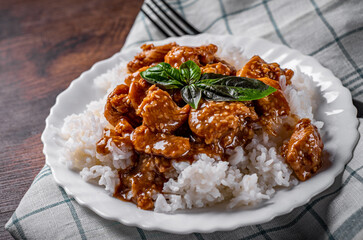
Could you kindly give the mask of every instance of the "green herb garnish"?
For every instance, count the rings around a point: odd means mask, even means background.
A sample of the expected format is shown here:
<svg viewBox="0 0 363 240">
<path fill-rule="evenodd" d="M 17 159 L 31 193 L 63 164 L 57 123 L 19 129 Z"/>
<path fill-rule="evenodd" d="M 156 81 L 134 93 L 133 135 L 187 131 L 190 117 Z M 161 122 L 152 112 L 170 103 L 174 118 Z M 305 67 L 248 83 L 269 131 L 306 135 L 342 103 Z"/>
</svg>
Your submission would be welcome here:
<svg viewBox="0 0 363 240">
<path fill-rule="evenodd" d="M 247 101 L 260 99 L 276 91 L 276 89 L 256 79 L 241 77 L 209 73 L 201 74 L 201 68 L 194 62 L 190 60 L 181 65 L 179 69 L 171 67 L 170 64 L 163 62 L 140 73 L 141 77 L 151 84 L 155 84 L 166 89 L 181 89 L 181 94 L 184 101 L 192 107 L 196 109 L 202 96 L 207 100 L 222 101 Z"/>
</svg>

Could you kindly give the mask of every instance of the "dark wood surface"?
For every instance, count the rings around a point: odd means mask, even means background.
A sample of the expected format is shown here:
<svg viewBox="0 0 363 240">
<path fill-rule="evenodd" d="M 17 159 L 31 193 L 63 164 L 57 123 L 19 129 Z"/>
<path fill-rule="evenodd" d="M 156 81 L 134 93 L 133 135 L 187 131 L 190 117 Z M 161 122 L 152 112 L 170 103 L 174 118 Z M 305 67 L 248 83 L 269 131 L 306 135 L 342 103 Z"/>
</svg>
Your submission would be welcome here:
<svg viewBox="0 0 363 240">
<path fill-rule="evenodd" d="M 8 239 L 12 236 L 4 230 L 4 225 L 16 208 L 32 181 L 44 164 L 45 159 L 42 153 L 43 146 L 40 139 L 41 134 L 45 126 L 45 120 L 58 94 L 68 87 L 71 81 L 98 61 L 109 57 L 121 49 L 142 3 L 142 0 L 48 0 L 0 0 L 0 146 L 0 239 Z"/>
</svg>

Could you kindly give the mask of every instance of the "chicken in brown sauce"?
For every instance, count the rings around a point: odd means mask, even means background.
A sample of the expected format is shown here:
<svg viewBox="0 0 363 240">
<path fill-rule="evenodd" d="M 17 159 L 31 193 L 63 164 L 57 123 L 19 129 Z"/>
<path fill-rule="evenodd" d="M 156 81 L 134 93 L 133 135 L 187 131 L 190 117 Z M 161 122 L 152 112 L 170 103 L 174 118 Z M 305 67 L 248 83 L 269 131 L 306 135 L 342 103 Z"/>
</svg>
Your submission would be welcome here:
<svg viewBox="0 0 363 240">
<path fill-rule="evenodd" d="M 220 144 L 221 148 L 234 147 L 238 145 L 242 145 L 253 137 L 253 129 L 249 126 L 251 122 L 257 120 L 257 115 L 254 110 L 249 108 L 242 102 L 226 102 L 204 101 L 198 109 L 192 109 L 189 115 L 189 126 L 192 132 L 203 140 L 207 144 Z"/>
<path fill-rule="evenodd" d="M 187 120 L 190 109 L 190 105 L 186 105 L 182 108 L 179 108 L 173 100 L 169 94 L 169 93 L 158 88 L 154 85 L 149 89 L 147 94 L 138 108 L 137 113 L 139 115 L 143 118 L 143 124 L 147 126 L 154 132 L 169 133 L 173 132 L 184 124 Z"/>
<path fill-rule="evenodd" d="M 134 60 L 130 61 L 127 66 L 129 71 L 133 73 L 140 69 L 140 68 L 148 66 L 155 63 L 163 62 L 164 60 L 165 55 L 173 48 L 177 46 L 179 46 L 175 43 L 172 43 L 160 46 L 155 46 L 152 44 L 145 44 L 140 47 L 143 51 L 135 56 Z"/>
<path fill-rule="evenodd" d="M 294 73 L 292 70 L 288 69 L 281 69 L 279 64 L 275 63 L 266 63 L 263 59 L 258 56 L 253 56 L 246 64 L 244 67 L 237 72 L 237 75 L 257 79 L 266 77 L 276 81 L 279 81 L 280 77 L 283 76 L 286 78 L 286 84 L 290 85 L 291 83 L 291 79 Z"/>
<path fill-rule="evenodd" d="M 218 48 L 217 46 L 213 44 L 209 44 L 209 45 L 197 47 L 193 47 L 181 46 L 174 47 L 166 54 L 165 58 L 165 62 L 170 64 L 173 67 L 178 67 L 183 63 L 189 60 L 193 61 L 200 66 L 203 66 L 207 64 L 213 63 L 215 59 L 215 53 L 217 52 Z"/>
<path fill-rule="evenodd" d="M 295 127 L 294 131 L 289 141 L 284 144 L 282 149 L 282 154 L 285 158 L 287 162 L 293 170 L 295 174 L 299 180 L 304 181 L 308 179 L 319 169 L 320 169 L 322 164 L 321 157 L 324 144 L 323 143 L 319 133 L 317 127 L 313 125 L 309 119 L 304 118 L 299 121 Z"/>
<path fill-rule="evenodd" d="M 129 94 L 129 87 L 126 85 L 120 84 L 110 93 L 108 97 L 106 102 L 104 115 L 110 124 L 114 126 L 118 123 L 120 119 L 126 119 L 130 122 L 133 127 L 138 126 L 141 122 L 141 117 L 137 116 L 135 110 L 131 107 L 130 103 Z"/>
<path fill-rule="evenodd" d="M 112 141 L 118 146 L 132 148 L 134 152 L 133 164 L 131 168 L 119 170 L 120 183 L 114 195 L 121 199 L 134 202 L 141 209 L 153 209 L 156 194 L 163 192 L 163 184 L 168 180 L 167 175 L 173 171 L 172 161 L 192 161 L 197 154 L 203 153 L 224 160 L 228 159 L 227 149 L 233 149 L 238 146 L 244 146 L 250 142 L 256 132 L 264 131 L 273 136 L 279 135 L 276 127 L 284 118 L 290 115 L 290 108 L 281 88 L 279 80 L 283 76 L 289 85 L 294 72 L 289 69 L 281 69 L 277 63 L 267 63 L 258 56 L 254 56 L 245 66 L 238 71 L 230 64 L 220 59 L 215 55 L 218 49 L 215 44 L 197 47 L 178 46 L 175 42 L 161 46 L 145 45 L 141 47 L 142 51 L 127 65 L 130 75 L 125 79 L 126 85 L 122 84 L 118 85 L 108 97 L 104 113 L 106 118 L 112 126 L 97 144 L 97 151 L 102 154 L 107 154 L 107 141 Z M 212 101 L 202 99 L 196 109 L 192 108 L 181 99 L 180 90 L 163 89 L 146 81 L 140 76 L 140 72 L 160 62 L 165 62 L 176 68 L 188 60 L 194 61 L 200 68 L 202 73 L 209 73 L 254 78 L 278 90 L 273 93 L 260 99 L 252 101 Z M 321 158 L 323 144 L 317 128 L 307 119 L 302 119 L 296 126 L 289 140 L 283 145 L 281 155 L 285 158 L 299 180 L 304 181 L 311 177 L 322 165 Z"/>
<path fill-rule="evenodd" d="M 174 159 L 182 156 L 186 154 L 190 149 L 190 143 L 188 138 L 176 136 L 174 135 L 162 133 L 155 133 L 150 130 L 147 126 L 143 125 L 135 129 L 132 136 L 132 142 L 136 151 L 144 153 L 158 156 L 162 156 L 170 159 Z"/>
<path fill-rule="evenodd" d="M 219 74 L 228 75 L 232 75 L 235 73 L 235 69 L 232 68 L 224 63 L 220 62 L 217 63 L 209 64 L 201 67 L 202 74 L 203 73 L 210 73 Z"/>
</svg>

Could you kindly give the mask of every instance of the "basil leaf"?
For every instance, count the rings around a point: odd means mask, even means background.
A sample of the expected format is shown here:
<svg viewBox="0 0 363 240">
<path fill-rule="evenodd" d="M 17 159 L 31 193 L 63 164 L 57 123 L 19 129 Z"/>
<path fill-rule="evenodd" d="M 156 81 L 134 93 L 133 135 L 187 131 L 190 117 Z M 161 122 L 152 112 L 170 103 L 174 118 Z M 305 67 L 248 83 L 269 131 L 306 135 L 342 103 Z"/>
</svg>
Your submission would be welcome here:
<svg viewBox="0 0 363 240">
<path fill-rule="evenodd" d="M 151 84 L 156 84 L 161 86 L 167 89 L 171 89 L 180 88 L 184 86 L 185 85 L 181 79 L 182 79 L 180 71 L 178 69 L 171 67 L 171 65 L 167 63 L 163 62 L 157 65 L 146 70 L 140 73 L 141 77 Z"/>
<path fill-rule="evenodd" d="M 202 93 L 200 89 L 195 86 L 195 84 L 191 84 L 186 86 L 181 89 L 181 95 L 184 101 L 192 107 L 192 108 L 197 109 L 201 98 Z"/>
<path fill-rule="evenodd" d="M 180 65 L 180 69 L 179 67 L 182 76 L 187 84 L 192 83 L 194 83 L 200 79 L 201 75 L 201 70 L 199 66 L 193 61 L 191 60 L 189 60 Z"/>
<path fill-rule="evenodd" d="M 206 99 L 218 101 L 243 101 L 256 100 L 264 97 L 276 91 L 276 89 L 256 79 L 246 78 L 245 77 L 227 76 L 218 74 L 214 74 L 206 73 L 208 74 L 203 74 L 201 80 L 195 85 L 202 90 L 204 95 Z"/>
</svg>

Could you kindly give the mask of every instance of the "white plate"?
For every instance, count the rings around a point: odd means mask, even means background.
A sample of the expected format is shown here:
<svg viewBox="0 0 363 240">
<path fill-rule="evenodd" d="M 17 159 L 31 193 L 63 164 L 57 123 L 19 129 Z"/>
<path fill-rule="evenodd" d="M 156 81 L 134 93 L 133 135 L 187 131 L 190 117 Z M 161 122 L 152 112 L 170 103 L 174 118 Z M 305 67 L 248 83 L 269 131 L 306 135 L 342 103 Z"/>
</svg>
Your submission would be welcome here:
<svg viewBox="0 0 363 240">
<path fill-rule="evenodd" d="M 115 66 L 122 61 L 131 60 L 136 53 L 140 51 L 138 47 L 123 51 L 106 60 L 98 62 L 89 70 L 83 73 L 63 92 L 59 95 L 46 120 L 46 127 L 43 133 L 44 152 L 47 164 L 51 167 L 55 181 L 64 188 L 67 193 L 75 198 L 78 203 L 89 208 L 104 218 L 118 221 L 125 225 L 136 226 L 148 230 L 159 230 L 167 232 L 183 234 L 194 232 L 204 233 L 225 230 L 232 230 L 242 226 L 257 224 L 267 222 L 280 215 L 285 214 L 306 203 L 314 196 L 326 189 L 332 184 L 336 176 L 343 170 L 344 166 L 352 157 L 352 151 L 358 140 L 356 110 L 353 106 L 350 92 L 342 86 L 341 81 L 334 76 L 331 71 L 321 66 L 316 60 L 288 47 L 271 43 L 265 40 L 233 36 L 219 36 L 203 34 L 196 36 L 186 36 L 179 38 L 172 38 L 154 43 L 158 45 L 174 41 L 181 45 L 200 45 L 210 41 L 224 48 L 236 47 L 244 50 L 244 55 L 248 56 L 259 55 L 269 62 L 278 62 L 284 67 L 295 69 L 298 65 L 302 72 L 311 76 L 321 89 L 322 100 L 315 114 L 315 119 L 325 121 L 323 138 L 325 145 L 325 149 L 329 152 L 331 164 L 327 165 L 315 176 L 306 182 L 302 182 L 291 189 L 280 190 L 269 200 L 253 208 L 248 207 L 230 211 L 216 207 L 207 209 L 191 210 L 171 215 L 141 210 L 131 203 L 121 201 L 110 196 L 100 187 L 84 182 L 78 173 L 71 171 L 64 165 L 59 162 L 62 146 L 56 144 L 57 140 L 52 125 L 58 128 L 62 126 L 64 118 L 68 115 L 82 112 L 89 101 L 99 99 L 104 93 L 93 87 L 93 79 Z"/>
</svg>

